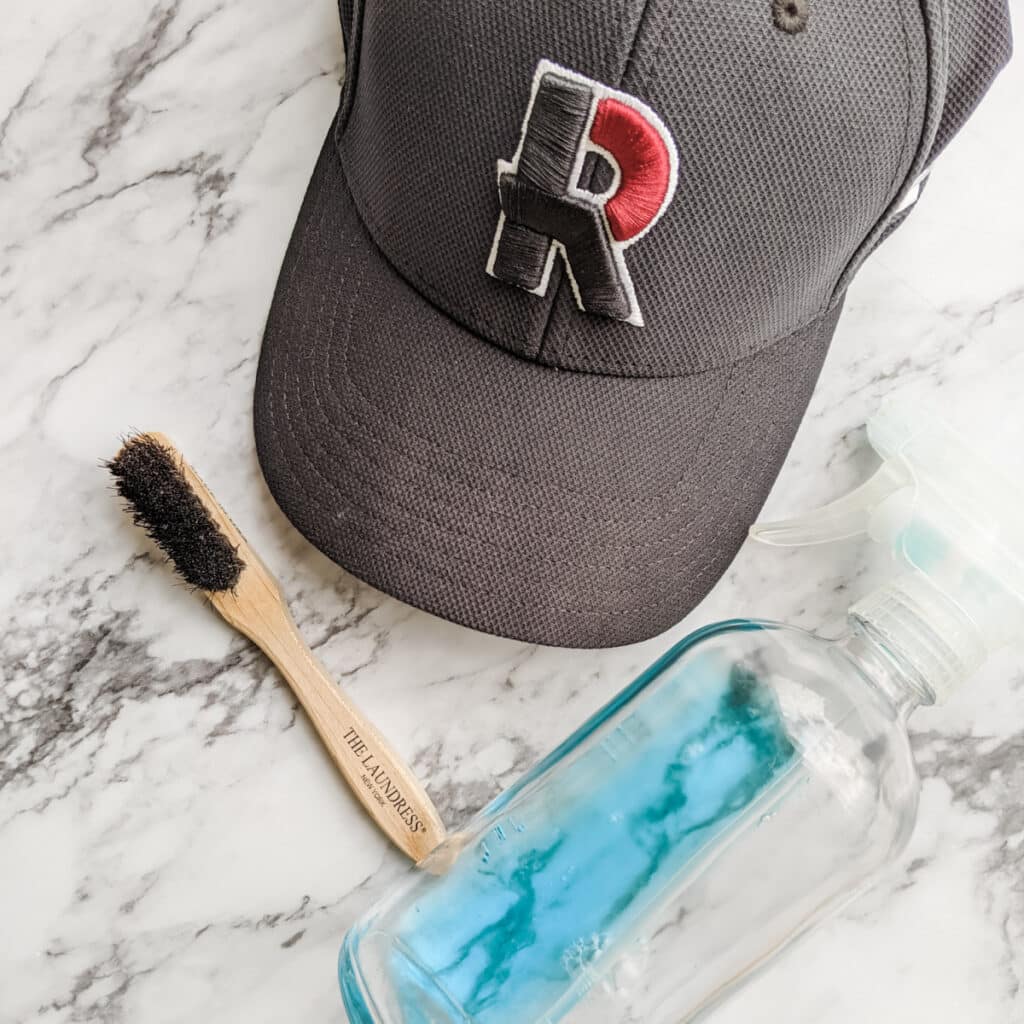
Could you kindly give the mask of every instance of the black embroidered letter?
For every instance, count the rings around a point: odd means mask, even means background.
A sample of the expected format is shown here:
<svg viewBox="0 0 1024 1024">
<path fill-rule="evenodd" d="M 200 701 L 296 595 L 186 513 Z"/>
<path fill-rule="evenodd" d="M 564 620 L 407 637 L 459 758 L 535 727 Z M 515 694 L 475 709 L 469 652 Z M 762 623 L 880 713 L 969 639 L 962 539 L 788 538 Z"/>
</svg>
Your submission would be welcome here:
<svg viewBox="0 0 1024 1024">
<path fill-rule="evenodd" d="M 578 306 L 588 312 L 641 325 L 642 320 L 622 250 L 651 228 L 671 198 L 676 183 L 677 155 L 662 121 L 642 102 L 546 61 L 541 61 L 535 74 L 531 99 L 523 125 L 519 146 L 512 161 L 498 161 L 498 188 L 501 213 L 487 268 L 492 276 L 537 294 L 546 293 L 555 251 L 562 252 Z M 583 163 L 590 154 L 599 154 L 615 172 L 606 192 L 596 194 L 579 187 Z"/>
</svg>

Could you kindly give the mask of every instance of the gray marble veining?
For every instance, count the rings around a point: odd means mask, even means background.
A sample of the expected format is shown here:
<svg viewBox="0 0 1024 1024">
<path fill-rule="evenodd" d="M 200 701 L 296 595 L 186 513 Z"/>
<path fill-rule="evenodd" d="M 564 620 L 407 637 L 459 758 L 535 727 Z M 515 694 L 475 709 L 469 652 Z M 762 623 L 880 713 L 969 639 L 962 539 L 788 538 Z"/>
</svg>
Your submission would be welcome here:
<svg viewBox="0 0 1024 1024">
<path fill-rule="evenodd" d="M 181 586 L 119 510 L 100 465 L 126 429 L 156 427 L 173 436 L 280 578 L 302 630 L 332 672 L 417 766 L 450 825 L 457 823 L 515 777 L 687 629 L 729 615 L 768 616 L 815 628 L 830 623 L 889 570 L 882 554 L 854 541 L 825 550 L 778 552 L 746 547 L 707 601 L 667 636 L 620 651 L 554 651 L 481 636 L 410 609 L 355 581 L 302 542 L 269 499 L 252 452 L 250 400 L 262 326 L 294 215 L 337 97 L 342 61 L 336 10 L 329 0 L 54 1 L 5 9 L 0 44 L 0 436 L 0 892 L 0 1020 L 14 1023 L 342 1020 L 333 961 L 344 929 L 404 868 L 333 773 L 294 701 L 267 662 Z M 953 702 L 915 718 L 915 741 L 924 780 L 920 823 L 907 855 L 869 893 L 715 1014 L 714 1024 L 891 1021 L 990 1024 L 1024 1023 L 1024 649 L 999 655 Z M 765 514 L 788 514 L 840 495 L 872 467 L 861 425 L 883 395 L 904 391 L 941 404 L 955 421 L 982 434 L 1013 471 L 1024 469 L 1024 209 L 1020 201 L 1024 146 L 1019 124 L 1024 68 L 1018 60 L 1000 79 L 976 118 L 942 158 L 910 222 L 872 258 L 854 285 L 818 390 Z M 1012 0 L 1017 29 L 1024 29 L 1024 4 Z"/>
</svg>

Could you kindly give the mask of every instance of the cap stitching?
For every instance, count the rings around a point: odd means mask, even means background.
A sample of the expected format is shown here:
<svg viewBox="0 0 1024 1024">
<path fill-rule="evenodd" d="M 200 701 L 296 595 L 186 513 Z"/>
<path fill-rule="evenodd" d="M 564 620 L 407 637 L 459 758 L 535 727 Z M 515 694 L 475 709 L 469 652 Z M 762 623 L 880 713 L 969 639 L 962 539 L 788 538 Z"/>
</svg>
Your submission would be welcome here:
<svg viewBox="0 0 1024 1024">
<path fill-rule="evenodd" d="M 418 270 L 401 264 L 389 255 L 384 255 L 384 248 L 375 240 L 380 231 L 379 222 L 365 207 L 363 198 L 345 171 L 345 162 L 339 149 L 334 151 L 343 173 L 345 184 L 353 200 L 353 204 L 369 238 L 391 267 L 403 277 L 411 278 L 422 292 L 437 308 L 451 319 L 475 334 L 480 333 L 479 326 L 466 322 L 471 318 L 476 319 L 494 334 L 494 338 L 486 338 L 491 344 L 497 344 L 496 340 L 511 346 L 522 345 L 522 339 L 507 335 L 486 312 L 463 308 L 461 302 L 449 296 L 424 279 Z"/>
<path fill-rule="evenodd" d="M 449 449 L 383 415 L 362 391 L 349 371 L 346 351 L 343 355 L 345 377 L 356 396 L 365 408 L 364 414 L 353 417 L 353 429 L 346 432 L 356 439 L 368 436 L 383 448 L 429 472 L 438 474 L 464 490 L 483 495 L 499 494 L 495 489 L 456 476 L 446 467 L 408 448 L 397 444 L 375 425 L 384 423 L 398 429 L 425 447 L 455 460 L 462 469 L 485 468 L 496 474 L 542 491 L 552 490 L 552 485 L 527 477 L 514 475 L 492 463 L 471 461 L 457 456 Z M 636 517 L 605 518 L 573 508 L 571 515 L 574 523 L 581 521 L 612 527 L 636 523 Z M 678 517 L 684 509 L 677 505 L 655 514 L 641 517 L 644 524 L 655 524 Z M 603 548 L 609 552 L 642 550 L 654 547 L 653 543 L 631 541 L 620 544 L 602 544 Z M 516 505 L 544 515 L 559 514 L 558 507 L 518 499 Z M 714 431 L 709 429 L 692 458 L 695 462 L 704 451 Z M 567 491 L 574 497 L 587 499 L 593 503 L 596 496 L 585 492 Z M 560 539 L 571 540 L 574 531 L 571 527 L 564 533 L 553 534 Z M 595 569 L 613 569 L 613 565 L 579 563 Z M 664 538 L 667 542 L 678 536 L 681 530 L 677 530 Z M 715 411 L 716 421 L 724 406 L 720 404 Z M 644 564 L 656 564 L 664 559 L 659 558 Z M 673 495 L 669 492 L 651 500 Z M 684 549 L 670 553 L 674 557 Z M 731 378 L 727 383 L 727 391 L 732 383 Z M 511 514 L 501 518 L 514 519 Z"/>
<path fill-rule="evenodd" d="M 384 415 L 360 388 L 354 376 L 349 372 L 347 338 L 342 353 L 344 361 L 344 377 L 349 383 L 355 396 L 359 399 L 370 416 L 380 422 Z M 515 481 L 548 490 L 552 485 L 514 474 L 492 463 L 474 460 L 468 461 L 460 459 L 460 463 L 475 468 L 484 468 Z M 449 457 L 455 455 L 451 450 L 403 424 L 390 421 L 392 426 L 426 446 Z M 687 484 L 685 478 L 680 478 L 670 489 L 640 501 L 629 499 L 642 507 L 673 496 Z M 586 492 L 557 486 L 555 491 L 593 501 L 595 496 Z M 713 431 L 709 429 L 701 440 L 700 445 L 691 458 L 695 462 L 700 457 Z M 648 519 L 649 522 L 658 522 L 677 513 L 681 509 L 677 506 L 662 511 L 660 515 Z M 399 452 L 404 452 L 392 441 L 378 434 L 377 440 L 386 447 Z M 735 366 L 729 368 L 723 396 L 727 391 L 735 377 L 737 370 Z M 587 516 L 596 522 L 612 525 L 630 520 L 628 518 L 607 520 Z M 405 451 L 406 456 L 417 460 L 424 468 L 433 469 L 438 468 L 417 458 L 412 453 Z M 535 511 L 548 512 L 552 510 L 544 506 L 532 505 Z M 721 401 L 715 410 L 715 418 L 722 412 Z M 327 358 L 333 358 L 333 347 Z"/>
<path fill-rule="evenodd" d="M 606 619 L 611 614 L 626 612 L 637 612 L 660 607 L 679 597 L 678 593 L 666 593 L 659 596 L 648 598 L 644 604 L 603 608 L 576 603 L 570 606 L 552 601 L 547 601 L 548 607 L 578 616 L 582 613 L 588 617 Z M 344 491 L 324 474 L 298 443 L 291 426 L 291 419 L 286 415 L 284 428 L 295 443 L 296 450 L 327 489 L 339 497 L 350 508 L 359 509 L 360 505 L 351 494 Z M 408 517 L 432 528 L 442 530 L 456 538 L 481 539 L 472 534 L 415 513 L 407 508 L 402 509 Z M 430 565 L 415 557 L 406 547 L 401 551 L 404 560 L 463 584 L 466 578 L 449 572 L 435 564 Z M 473 588 L 524 608 L 533 608 L 536 603 L 517 598 L 508 590 L 498 591 L 478 583 Z M 691 574 L 691 579 L 704 580 L 710 566 L 723 556 L 709 545 L 706 556 Z M 612 570 L 621 571 L 622 565 L 606 565 L 567 561 L 561 564 L 600 571 Z M 655 567 L 663 561 L 673 560 L 688 549 L 680 549 L 659 559 L 643 563 L 644 567 Z M 314 496 L 299 476 L 293 476 L 292 481 L 308 500 Z M 367 532 L 357 523 L 347 523 L 346 528 L 354 532 Z M 469 557 L 455 553 L 454 557 L 463 564 L 473 565 Z M 527 582 L 531 581 L 527 575 L 513 572 L 512 577 Z M 733 513 L 739 501 L 734 495 L 728 509 Z M 271 418 L 275 423 L 279 422 L 272 402 Z M 490 543 L 494 549 L 504 553 L 510 550 Z M 640 581 L 632 589 L 645 588 L 646 584 Z M 373 515 L 375 511 L 365 506 L 365 511 Z M 669 534 L 669 541 L 679 535 Z M 621 594 L 624 588 L 620 587 L 616 592 Z M 715 535 L 722 536 L 723 530 Z"/>
<path fill-rule="evenodd" d="M 605 617 L 616 612 L 636 612 L 663 605 L 677 598 L 678 594 L 670 593 L 650 598 L 642 605 L 602 607 L 576 604 L 570 606 L 548 601 L 551 608 L 577 615 L 582 612 L 593 617 Z M 490 541 L 483 536 L 417 513 L 403 503 L 392 503 L 408 518 L 458 539 L 467 539 L 483 543 L 497 552 L 508 554 L 510 549 Z M 349 508 L 359 509 L 380 519 L 369 506 L 360 504 L 354 495 L 344 490 L 327 477 L 301 446 L 291 428 L 291 419 L 286 415 L 284 429 L 292 437 L 295 448 L 314 474 L 328 490 L 340 498 Z M 624 565 L 596 563 L 578 560 L 554 563 L 601 572 L 622 571 Z M 451 573 L 414 557 L 407 548 L 402 548 L 403 559 L 464 583 L 465 577 Z M 533 604 L 524 599 L 518 599 L 508 590 L 497 591 L 475 583 L 474 588 L 527 608 Z M 641 563 L 646 568 L 657 568 L 661 563 L 672 561 L 689 552 L 689 548 L 680 548 L 661 557 Z M 710 549 L 707 555 L 691 577 L 701 581 L 718 553 Z M 313 498 L 312 493 L 299 476 L 294 476 L 292 482 L 308 500 Z M 619 587 L 615 593 L 644 589 L 647 585 L 640 580 L 632 588 Z M 470 557 L 455 552 L 452 556 L 462 564 L 474 565 Z M 512 571 L 511 577 L 530 583 L 531 575 Z M 635 549 L 636 544 L 620 547 L 604 547 L 610 551 Z M 346 528 L 355 532 L 362 532 L 358 523 L 347 523 Z M 280 423 L 275 411 L 271 408 L 271 419 Z M 678 536 L 678 531 L 665 538 L 671 540 Z M 736 507 L 735 498 L 730 506 L 730 511 Z M 493 493 L 481 488 L 483 494 Z"/>
<path fill-rule="evenodd" d="M 902 1 L 896 5 L 899 11 L 900 23 L 906 61 L 905 100 L 905 112 L 903 138 L 897 163 L 895 167 L 887 190 L 888 200 L 879 221 L 885 220 L 885 214 L 897 196 L 899 181 L 905 180 L 906 172 L 901 173 L 909 142 L 911 123 L 911 109 L 913 101 L 913 78 L 912 59 L 904 5 Z M 877 223 L 869 233 L 869 237 L 877 228 Z"/>
<path fill-rule="evenodd" d="M 773 22 L 776 28 L 790 35 L 796 35 L 806 30 L 809 18 L 809 13 L 807 0 L 771 0 L 771 10 Z"/>
<path fill-rule="evenodd" d="M 292 439 L 293 446 L 323 485 L 350 509 L 360 510 L 360 505 L 351 494 L 344 491 L 324 474 L 303 449 L 292 429 L 290 417 L 285 416 L 283 427 L 271 402 L 270 415 L 277 429 L 287 433 Z M 547 599 L 547 606 L 560 612 L 601 621 L 616 613 L 640 611 L 643 606 L 624 608 L 603 608 L 578 602 L 571 606 Z M 401 551 L 403 561 L 451 581 L 458 586 L 466 586 L 467 576 L 452 571 L 446 566 L 425 562 L 407 545 Z M 537 602 L 518 597 L 510 588 L 499 591 L 477 580 L 473 585 L 473 589 L 510 604 L 527 609 L 534 608 Z M 457 538 L 466 536 L 451 527 L 404 510 L 409 517 L 435 529 L 442 529 Z M 290 474 L 290 482 L 306 499 L 307 508 L 312 504 L 313 494 L 300 475 Z M 357 521 L 345 523 L 345 529 L 351 533 L 367 535 L 367 529 Z M 647 607 L 655 607 L 668 601 L 671 594 L 648 601 Z M 460 563 L 469 566 L 473 564 L 469 557 L 455 552 L 453 558 Z M 514 578 L 528 581 L 528 577 L 522 574 L 511 573 Z M 286 459 L 288 454 L 278 443 L 278 449 Z M 365 507 L 361 510 L 374 516 L 373 510 Z M 275 367 L 270 370 L 275 375 Z"/>
<path fill-rule="evenodd" d="M 612 66 L 615 45 L 621 34 L 626 11 L 628 7 L 628 0 L 619 0 L 619 8 L 613 33 L 610 34 L 605 50 L 605 56 L 604 60 L 605 66 Z M 637 33 L 643 16 L 642 10 L 638 22 Z M 626 60 L 628 64 L 629 51 L 627 51 Z M 648 5 L 645 1 L 644 11 Z M 632 49 L 633 41 L 629 44 Z"/>
<path fill-rule="evenodd" d="M 343 377 L 348 383 L 354 396 L 361 402 L 371 421 L 385 422 L 426 447 L 451 458 L 456 457 L 450 449 L 416 431 L 385 416 L 360 387 L 349 366 L 348 357 L 351 321 L 341 343 L 332 347 L 327 356 L 329 368 L 337 347 L 341 349 Z M 458 463 L 474 468 L 485 468 L 511 480 L 548 490 L 552 485 L 514 474 L 492 463 L 476 460 L 465 460 L 460 458 Z M 375 439 L 383 446 L 405 456 L 425 469 L 440 472 L 455 482 L 449 473 L 435 464 L 426 462 L 423 457 L 400 447 L 388 437 L 378 434 Z M 651 503 L 672 496 L 685 485 L 685 478 L 680 478 L 670 491 L 666 491 L 647 499 Z M 678 505 L 644 521 L 655 523 L 671 517 L 680 511 Z M 602 519 L 584 514 L 576 518 L 586 518 L 604 525 L 617 525 L 630 519 Z M 593 501 L 595 495 L 556 486 L 556 491 Z M 713 432 L 709 428 L 691 459 L 697 462 Z M 723 396 L 727 393 L 735 377 L 736 367 L 731 367 L 722 392 Z M 534 511 L 548 513 L 554 510 L 546 506 L 529 504 Z M 716 421 L 724 407 L 721 401 L 716 407 L 714 414 Z M 489 488 L 476 488 L 481 494 L 493 493 Z M 340 292 L 336 299 L 332 321 L 340 302 Z M 321 407 L 319 396 L 315 396 L 318 407 Z M 357 296 L 353 295 L 353 308 Z"/>
<path fill-rule="evenodd" d="M 354 0 L 349 38 L 346 38 L 342 25 L 342 39 L 345 64 L 344 75 L 335 122 L 332 128 L 332 134 L 336 141 L 340 141 L 355 101 L 355 94 L 357 89 L 362 43 L 362 24 L 364 17 L 365 0 Z"/>
</svg>

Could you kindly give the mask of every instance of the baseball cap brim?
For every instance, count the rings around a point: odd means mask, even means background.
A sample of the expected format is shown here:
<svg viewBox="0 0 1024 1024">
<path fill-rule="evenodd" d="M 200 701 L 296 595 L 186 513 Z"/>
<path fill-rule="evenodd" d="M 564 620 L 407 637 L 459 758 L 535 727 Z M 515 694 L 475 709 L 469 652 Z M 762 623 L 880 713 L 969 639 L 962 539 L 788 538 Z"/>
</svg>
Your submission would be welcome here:
<svg viewBox="0 0 1024 1024">
<path fill-rule="evenodd" d="M 435 307 L 388 263 L 360 220 L 335 150 L 331 132 L 320 155 L 285 259 L 265 333 L 256 386 L 255 425 L 258 455 L 270 489 L 286 515 L 313 544 L 355 576 L 411 604 L 479 630 L 529 641 L 571 647 L 611 647 L 651 637 L 675 623 L 702 599 L 729 565 L 770 489 L 805 410 L 839 315 L 838 306 L 800 331 L 728 366 L 687 377 L 636 379 L 565 371 L 524 360 L 481 338 Z"/>
</svg>

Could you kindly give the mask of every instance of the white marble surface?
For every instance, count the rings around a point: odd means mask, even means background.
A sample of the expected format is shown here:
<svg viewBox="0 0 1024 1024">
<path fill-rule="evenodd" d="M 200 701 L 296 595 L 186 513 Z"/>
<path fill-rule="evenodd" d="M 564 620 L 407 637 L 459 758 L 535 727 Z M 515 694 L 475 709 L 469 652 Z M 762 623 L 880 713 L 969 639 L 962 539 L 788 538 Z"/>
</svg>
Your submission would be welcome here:
<svg viewBox="0 0 1024 1024">
<path fill-rule="evenodd" d="M 594 654 L 547 650 L 481 636 L 409 609 L 358 583 L 306 546 L 273 506 L 253 456 L 249 403 L 263 320 L 296 208 L 335 103 L 342 57 L 331 0 L 55 0 L 4 6 L 0 39 L 0 475 L 0 1018 L 3 1022 L 343 1021 L 333 970 L 342 932 L 403 867 L 332 772 L 295 703 L 267 663 L 172 578 L 120 512 L 98 465 L 129 427 L 156 427 L 173 434 L 283 581 L 303 630 L 333 673 L 415 763 L 451 824 L 474 810 L 688 628 L 731 614 L 764 615 L 814 627 L 833 621 L 885 571 L 883 556 L 858 543 L 784 555 L 747 546 L 709 599 L 669 636 L 629 649 Z M 920 823 L 908 852 L 875 889 L 715 1014 L 713 1024 L 850 1024 L 864 1021 L 945 1024 L 1024 1023 L 1024 649 L 1001 655 L 949 706 L 923 712 L 913 722 L 924 780 Z M 861 426 L 881 396 L 912 387 L 938 400 L 963 424 L 981 423 L 1016 470 L 1024 469 L 1024 202 L 1024 63 L 1015 63 L 941 163 L 917 212 L 859 275 L 813 404 L 767 509 L 781 515 L 840 494 L 871 467 Z M 1013 0 L 1018 34 L 1024 37 L 1024 1 Z"/>
</svg>

